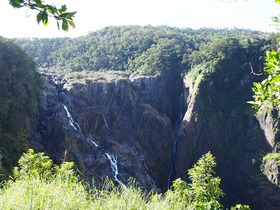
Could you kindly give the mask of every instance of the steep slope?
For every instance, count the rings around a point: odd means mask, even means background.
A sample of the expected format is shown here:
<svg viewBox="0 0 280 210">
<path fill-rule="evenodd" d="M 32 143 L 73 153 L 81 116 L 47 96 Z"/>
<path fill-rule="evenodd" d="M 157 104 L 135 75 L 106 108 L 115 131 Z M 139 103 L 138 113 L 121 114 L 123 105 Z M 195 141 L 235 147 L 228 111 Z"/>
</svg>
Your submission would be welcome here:
<svg viewBox="0 0 280 210">
<path fill-rule="evenodd" d="M 30 147 L 30 133 L 32 125 L 32 119 L 41 83 L 40 76 L 36 71 L 34 63 L 22 49 L 14 43 L 9 40 L 0 37 L 0 99 L 1 103 L 0 110 L 0 153 L 2 168 L 0 163 L 1 180 L 6 179 L 11 172 L 12 168 L 17 162 L 23 151 Z"/>
<path fill-rule="evenodd" d="M 184 78 L 185 90 L 187 97 L 187 111 L 181 124 L 178 131 L 178 146 L 176 171 L 177 177 L 186 177 L 185 171 L 203 154 L 209 151 L 213 152 L 216 157 L 218 169 L 217 173 L 222 179 L 222 188 L 226 194 L 225 204 L 242 203 L 249 204 L 252 209 L 278 209 L 280 204 L 279 195 L 280 191 L 263 173 L 263 166 L 262 157 L 267 153 L 274 151 L 279 141 L 278 128 L 275 122 L 279 121 L 278 113 L 274 113 L 274 118 L 269 114 L 261 115 L 256 117 L 253 111 L 246 102 L 251 100 L 252 93 L 251 89 L 253 81 L 260 78 L 251 74 L 250 69 L 241 65 L 245 60 L 246 49 L 239 46 L 237 40 L 227 40 L 226 45 L 222 44 L 219 52 L 223 52 L 232 43 L 235 47 L 225 58 L 219 59 L 215 62 L 211 59 L 195 66 Z M 266 171 L 272 171 L 274 165 L 267 166 Z"/>
<path fill-rule="evenodd" d="M 166 190 L 172 151 L 171 142 L 173 134 L 172 124 L 167 115 L 173 116 L 173 101 L 168 89 L 164 88 L 169 83 L 173 85 L 175 81 L 166 76 L 129 78 L 127 74 L 121 73 L 114 75 L 110 73 L 103 73 L 103 79 L 89 81 L 85 84 L 72 83 L 66 78 L 46 79 L 45 86 L 39 106 L 37 120 L 37 129 L 34 140 L 34 147 L 45 152 L 57 162 L 65 160 L 71 160 L 76 162 L 79 169 L 89 181 L 93 178 L 99 181 L 109 175 L 118 182 L 126 182 L 130 177 L 134 177 L 143 186 L 148 189 L 159 189 Z M 116 164 L 113 168 L 112 161 L 115 157 Z M 118 167 L 118 176 L 111 169 L 115 171 Z"/>
</svg>

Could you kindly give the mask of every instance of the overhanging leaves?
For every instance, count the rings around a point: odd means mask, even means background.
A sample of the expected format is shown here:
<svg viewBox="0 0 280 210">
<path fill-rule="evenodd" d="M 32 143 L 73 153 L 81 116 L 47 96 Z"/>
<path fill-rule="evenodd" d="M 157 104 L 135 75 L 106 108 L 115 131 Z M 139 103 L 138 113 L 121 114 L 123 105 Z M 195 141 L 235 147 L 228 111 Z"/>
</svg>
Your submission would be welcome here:
<svg viewBox="0 0 280 210">
<path fill-rule="evenodd" d="M 74 15 L 75 17 L 76 12 L 67 12 L 67 8 L 66 5 L 62 5 L 60 9 L 59 9 L 54 5 L 45 4 L 42 0 L 9 0 L 10 4 L 14 7 L 17 8 L 26 7 L 30 9 L 38 11 L 37 18 L 37 23 L 39 24 L 42 22 L 46 27 L 49 23 L 49 18 L 51 17 L 57 20 L 58 29 L 60 28 L 60 24 L 61 24 L 64 31 L 68 31 L 69 29 L 69 24 L 74 30 L 75 26 L 75 25 L 73 21 Z"/>
</svg>

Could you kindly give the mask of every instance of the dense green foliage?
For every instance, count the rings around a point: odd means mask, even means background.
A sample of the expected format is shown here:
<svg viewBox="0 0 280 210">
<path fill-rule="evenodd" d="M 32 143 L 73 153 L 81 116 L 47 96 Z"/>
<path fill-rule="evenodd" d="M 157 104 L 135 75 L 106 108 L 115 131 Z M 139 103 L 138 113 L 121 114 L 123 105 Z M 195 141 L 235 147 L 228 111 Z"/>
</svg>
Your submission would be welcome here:
<svg viewBox="0 0 280 210">
<path fill-rule="evenodd" d="M 3 157 L 2 161 L 3 167 L 0 172 L 2 175 L 7 173 L 16 163 L 22 152 L 29 147 L 28 139 L 28 135 L 30 124 L 30 118 L 34 112 L 34 108 L 39 92 L 41 81 L 39 74 L 35 70 L 35 64 L 21 48 L 12 42 L 0 37 L 0 64 L 1 68 L 0 73 L 0 99 L 1 103 L 0 110 L 0 153 Z"/>
<path fill-rule="evenodd" d="M 213 59 L 213 62 L 231 57 L 233 51 L 238 57 L 238 48 L 245 48 L 247 52 L 246 58 L 251 58 L 243 63 L 248 67 L 250 62 L 253 67 L 259 68 L 259 59 L 262 60 L 263 52 L 271 43 L 271 35 L 264 33 L 237 29 L 233 30 L 199 29 L 201 30 L 181 29 L 164 26 L 158 27 L 147 26 L 143 27 L 137 26 L 122 26 L 118 27 L 107 27 L 99 31 L 93 32 L 86 36 L 72 39 L 68 38 L 46 39 L 19 39 L 15 40 L 33 57 L 41 69 L 58 72 L 89 71 L 112 70 L 118 70 L 134 72 L 139 72 L 142 74 L 157 74 L 163 71 L 176 71 L 181 72 L 189 69 L 202 61 Z"/>
<path fill-rule="evenodd" d="M 214 169 L 216 165 L 213 155 L 209 152 L 201 157 L 195 165 L 190 169 L 188 171 L 189 178 L 191 182 L 188 184 L 180 179 L 175 180 L 173 183 L 173 191 L 167 193 L 171 193 L 172 199 L 176 198 L 176 202 L 183 203 L 185 204 L 186 208 L 193 209 L 221 209 L 222 207 L 220 203 L 219 204 L 219 200 L 223 195 L 223 193 L 219 186 L 221 180 L 219 177 L 215 177 Z"/>
<path fill-rule="evenodd" d="M 254 108 L 261 112 L 271 111 L 271 110 L 275 109 L 279 111 L 280 109 L 280 51 L 279 49 L 277 50 L 272 50 L 267 52 L 266 54 L 266 58 L 264 72 L 266 74 L 267 78 L 260 82 L 254 82 L 253 93 L 254 91 L 254 101 L 249 101 L 249 103 L 253 105 Z M 273 15 L 272 19 L 274 23 L 274 25 L 278 27 L 279 30 L 280 18 Z M 276 4 L 280 4 L 280 0 L 275 0 Z"/>
<path fill-rule="evenodd" d="M 100 187 L 94 186 L 89 188 L 83 181 L 79 181 L 79 177 L 75 173 L 72 162 L 65 162 L 59 166 L 55 164 L 43 153 L 36 153 L 30 148 L 19 160 L 19 166 L 14 169 L 13 179 L 4 183 L 0 191 L 0 208 L 5 209 L 100 209 L 169 209 L 222 209 L 219 199 L 223 194 L 219 187 L 220 179 L 214 176 L 215 161 L 213 156 L 209 153 L 201 157 L 189 172 L 191 183 L 187 183 L 181 180 L 176 180 L 171 189 L 164 194 L 152 193 L 144 192 L 133 180 L 126 187 L 122 186 L 116 187 L 112 182 L 108 180 Z M 238 205 L 235 209 L 250 209 L 248 206 Z"/>
<path fill-rule="evenodd" d="M 0 207 L 2 209 L 88 209 L 89 206 L 88 195 L 84 185 L 79 181 L 72 168 L 74 163 L 65 162 L 60 166 L 54 165 L 51 159 L 50 159 L 42 153 L 36 153 L 30 148 L 27 153 L 22 156 L 19 160 L 19 167 L 14 168 L 13 179 L 5 183 L 1 190 L 0 197 L 1 202 Z"/>
<path fill-rule="evenodd" d="M 254 92 L 254 101 L 250 101 L 249 103 L 253 104 L 253 108 L 254 107 L 260 111 L 266 111 L 275 109 L 280 110 L 280 53 L 279 49 L 276 53 L 276 51 L 268 51 L 266 55 L 266 59 L 264 71 L 268 74 L 267 78 L 260 82 L 256 82 L 255 81 L 253 90 Z"/>
<path fill-rule="evenodd" d="M 252 96 L 252 92 L 248 91 L 252 84 L 252 81 L 259 81 L 263 77 L 258 77 L 251 73 L 253 69 L 256 72 L 263 68 L 264 56 L 266 51 L 277 44 L 273 40 L 261 38 L 257 36 L 254 39 L 253 36 L 249 37 L 244 33 L 241 37 L 235 36 L 229 36 L 222 38 L 213 38 L 212 41 L 205 44 L 198 51 L 194 51 L 190 56 L 191 65 L 191 69 L 188 74 L 195 80 L 203 81 L 198 91 L 199 97 L 202 104 L 209 104 L 209 106 L 201 106 L 203 107 L 201 111 L 204 115 L 204 117 L 213 117 L 212 113 L 221 112 L 226 119 L 230 117 L 236 117 L 242 113 L 250 111 L 251 107 L 246 103 Z M 209 122 L 212 124 L 217 124 L 214 122 Z"/>
<path fill-rule="evenodd" d="M 47 4 L 42 0 L 9 0 L 10 5 L 11 5 L 15 8 L 20 8 L 24 7 L 33 10 L 38 11 L 37 16 L 37 23 L 39 24 L 42 22 L 46 27 L 49 23 L 49 17 L 54 18 L 57 22 L 58 29 L 61 27 L 64 31 L 68 31 L 69 30 L 69 26 L 71 26 L 75 29 L 75 23 L 74 25 L 73 19 L 76 13 L 77 12 L 67 12 L 67 8 L 66 5 L 62 5 L 61 8 L 58 8 L 54 5 Z"/>
</svg>

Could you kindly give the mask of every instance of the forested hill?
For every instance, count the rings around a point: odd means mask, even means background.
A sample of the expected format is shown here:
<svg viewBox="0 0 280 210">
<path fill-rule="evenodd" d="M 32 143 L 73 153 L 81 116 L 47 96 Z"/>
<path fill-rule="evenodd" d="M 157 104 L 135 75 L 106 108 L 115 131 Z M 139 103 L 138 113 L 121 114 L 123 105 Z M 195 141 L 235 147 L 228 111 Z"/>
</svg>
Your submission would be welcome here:
<svg viewBox="0 0 280 210">
<path fill-rule="evenodd" d="M 0 103 L 1 101 L 0 110 L 0 180 L 7 178 L 12 168 L 17 162 L 22 153 L 28 148 L 30 147 L 29 136 L 33 116 L 36 103 L 39 96 L 40 87 L 42 82 L 40 76 L 36 71 L 35 65 L 31 58 L 16 44 L 7 39 L 0 37 Z"/>
<path fill-rule="evenodd" d="M 263 33 L 255 31 L 236 29 L 229 30 L 223 29 L 202 29 L 198 30 L 188 29 L 181 29 L 164 26 L 157 27 L 147 26 L 143 27 L 139 26 L 121 26 L 117 27 L 107 27 L 103 29 L 78 38 L 26 39 L 16 39 L 15 41 L 19 43 L 37 63 L 39 67 L 58 72 L 114 70 L 122 70 L 137 71 L 143 74 L 156 74 L 161 71 L 172 68 L 176 63 L 176 68 L 183 70 L 187 69 L 191 66 L 206 59 L 211 59 L 223 53 L 229 53 L 239 48 L 246 48 L 245 59 L 252 65 L 260 62 L 256 58 L 256 53 L 260 54 L 258 58 L 262 59 L 263 53 L 271 44 L 272 40 L 276 41 L 275 35 Z"/>
</svg>

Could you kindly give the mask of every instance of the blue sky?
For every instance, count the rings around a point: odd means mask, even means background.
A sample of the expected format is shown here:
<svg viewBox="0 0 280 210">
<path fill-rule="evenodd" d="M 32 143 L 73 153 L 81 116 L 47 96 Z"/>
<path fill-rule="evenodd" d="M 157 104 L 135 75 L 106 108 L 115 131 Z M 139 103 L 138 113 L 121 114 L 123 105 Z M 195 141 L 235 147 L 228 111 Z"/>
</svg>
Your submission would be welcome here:
<svg viewBox="0 0 280 210">
<path fill-rule="evenodd" d="M 219 28 L 234 28 L 232 27 L 242 28 L 265 31 L 276 31 L 271 25 L 271 16 L 277 16 L 280 12 L 280 5 L 276 4 L 273 0 L 239 0 L 235 2 L 231 2 L 231 0 L 139 0 L 101 0 L 95 1 L 91 0 L 47 0 L 44 2 L 59 4 L 57 3 L 67 4 L 70 11 L 77 11 L 75 22 L 77 26 L 75 30 L 71 30 L 67 33 L 57 29 L 56 22 L 52 20 L 48 27 L 41 25 L 37 26 L 36 16 L 32 11 L 28 11 L 24 8 L 20 9 L 14 9 L 8 4 L 8 0 L 2 0 L 0 4 L 0 20 L 1 22 L 0 35 L 10 38 L 15 37 L 62 37 L 66 36 L 75 37 L 88 34 L 88 32 L 97 30 L 107 26 L 116 25 L 145 25 L 149 24 L 154 26 L 163 25 L 173 26 L 183 28 L 190 27 L 195 29 L 204 27 Z"/>
</svg>

